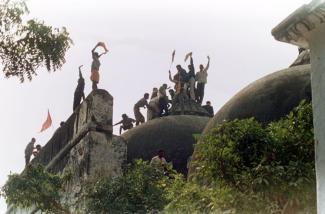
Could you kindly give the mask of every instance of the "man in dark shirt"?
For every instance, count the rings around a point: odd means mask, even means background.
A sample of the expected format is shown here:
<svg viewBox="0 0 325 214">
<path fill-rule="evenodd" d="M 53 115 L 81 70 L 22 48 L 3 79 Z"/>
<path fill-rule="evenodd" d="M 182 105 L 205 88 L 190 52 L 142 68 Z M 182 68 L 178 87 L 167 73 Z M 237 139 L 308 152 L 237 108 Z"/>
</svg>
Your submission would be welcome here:
<svg viewBox="0 0 325 214">
<path fill-rule="evenodd" d="M 133 119 L 128 117 L 126 114 L 123 114 L 122 116 L 122 120 L 119 122 L 115 124 L 114 125 L 114 126 L 119 124 L 123 124 L 120 127 L 119 133 L 121 134 L 122 130 L 123 128 L 123 130 L 127 130 L 133 128 L 133 123 L 137 121 Z"/>
<path fill-rule="evenodd" d="M 140 124 L 140 123 L 144 123 L 145 122 L 145 118 L 144 117 L 140 111 L 140 109 L 141 107 L 146 108 L 146 107 L 148 108 L 149 107 L 147 99 L 148 101 L 149 97 L 149 94 L 147 93 L 145 93 L 143 98 L 140 99 L 134 106 L 134 113 L 136 122 L 136 126 Z"/>
<path fill-rule="evenodd" d="M 79 66 L 79 75 L 78 84 L 75 90 L 74 95 L 73 110 L 74 110 L 80 105 L 81 99 L 85 100 L 84 90 L 85 84 L 85 82 L 81 72 L 81 68 L 82 66 L 83 65 Z"/>
<path fill-rule="evenodd" d="M 34 145 L 36 141 L 36 140 L 37 139 L 33 138 L 32 137 L 31 142 L 28 143 L 25 149 L 25 165 L 28 165 L 30 161 L 30 159 L 34 149 Z"/>
<path fill-rule="evenodd" d="M 207 100 L 206 105 L 202 106 L 209 114 L 210 117 L 213 117 L 214 115 L 214 110 L 212 106 L 211 107 L 211 103 L 212 102 L 208 101 Z"/>
</svg>

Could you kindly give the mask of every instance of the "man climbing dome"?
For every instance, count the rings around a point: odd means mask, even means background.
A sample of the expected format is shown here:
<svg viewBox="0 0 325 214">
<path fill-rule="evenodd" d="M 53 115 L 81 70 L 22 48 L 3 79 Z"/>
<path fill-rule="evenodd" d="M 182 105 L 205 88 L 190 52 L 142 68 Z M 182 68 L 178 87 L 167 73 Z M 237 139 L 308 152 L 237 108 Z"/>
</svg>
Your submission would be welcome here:
<svg viewBox="0 0 325 214">
<path fill-rule="evenodd" d="M 200 66 L 200 71 L 196 73 L 196 78 L 195 76 L 197 83 L 197 95 L 196 99 L 199 104 L 203 104 L 202 103 L 204 96 L 205 85 L 207 82 L 207 78 L 208 74 L 207 71 L 209 68 L 210 62 L 210 58 L 211 57 L 207 56 L 208 60 L 208 62 L 206 66 L 204 67 L 201 63 Z"/>
<path fill-rule="evenodd" d="M 113 125 L 115 126 L 119 124 L 123 124 L 120 127 L 119 134 L 121 135 L 123 129 L 125 131 L 130 129 L 133 128 L 133 123 L 137 121 L 133 119 L 128 117 L 126 114 L 122 114 L 122 120 L 119 122 Z"/>
<path fill-rule="evenodd" d="M 25 149 L 25 165 L 28 165 L 30 161 L 31 156 L 33 153 L 34 147 L 34 143 L 35 145 L 36 140 L 37 139 L 33 138 L 32 137 L 31 142 L 28 143 Z"/>
<path fill-rule="evenodd" d="M 74 95 L 73 110 L 74 110 L 80 105 L 81 99 L 85 100 L 84 90 L 85 84 L 85 83 L 84 79 L 82 75 L 81 68 L 84 65 L 80 65 L 82 66 L 79 66 L 79 75 L 78 84 L 75 90 Z"/>
<path fill-rule="evenodd" d="M 212 102 L 208 101 L 207 100 L 206 105 L 202 106 L 209 114 L 209 117 L 213 117 L 214 115 L 214 110 L 212 106 L 211 107 L 211 103 Z"/>
<path fill-rule="evenodd" d="M 107 53 L 108 51 L 108 50 L 103 42 L 99 42 L 92 50 L 92 59 L 93 59 L 91 67 L 91 76 L 90 78 L 92 82 L 92 89 L 94 90 L 98 88 L 97 85 L 99 82 L 99 77 L 100 77 L 99 73 L 99 69 L 101 64 L 99 60 L 99 59 L 102 55 Z M 103 47 L 105 50 L 106 51 L 101 54 L 100 54 L 97 52 L 95 52 L 96 48 L 100 46 Z"/>
<path fill-rule="evenodd" d="M 143 98 L 140 99 L 134 106 L 134 114 L 136 122 L 136 126 L 140 124 L 145 122 L 145 118 L 144 117 L 140 111 L 140 109 L 141 107 L 146 108 L 146 107 L 149 108 L 151 107 L 148 105 L 149 94 L 147 93 L 145 93 L 143 97 Z"/>
</svg>

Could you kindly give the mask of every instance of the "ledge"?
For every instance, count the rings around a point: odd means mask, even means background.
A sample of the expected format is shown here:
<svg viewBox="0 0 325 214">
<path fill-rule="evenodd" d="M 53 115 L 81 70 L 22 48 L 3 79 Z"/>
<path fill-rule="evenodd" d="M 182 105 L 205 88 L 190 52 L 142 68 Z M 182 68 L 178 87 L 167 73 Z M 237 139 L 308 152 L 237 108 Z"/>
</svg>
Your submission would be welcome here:
<svg viewBox="0 0 325 214">
<path fill-rule="evenodd" d="M 310 48 L 306 37 L 306 34 L 314 29 L 319 25 L 325 22 L 325 3 L 321 3 L 315 6 L 313 2 L 311 4 L 302 6 L 289 16 L 272 30 L 272 34 L 276 40 L 284 42 L 293 44 L 305 48 Z"/>
</svg>

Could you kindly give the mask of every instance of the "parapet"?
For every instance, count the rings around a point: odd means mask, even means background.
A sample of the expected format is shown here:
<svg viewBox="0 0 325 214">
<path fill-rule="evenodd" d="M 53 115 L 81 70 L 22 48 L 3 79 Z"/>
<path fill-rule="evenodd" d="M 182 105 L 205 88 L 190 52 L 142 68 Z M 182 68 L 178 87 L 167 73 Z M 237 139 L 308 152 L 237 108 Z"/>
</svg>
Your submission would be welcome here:
<svg viewBox="0 0 325 214">
<path fill-rule="evenodd" d="M 87 97 L 72 114 L 64 124 L 56 130 L 52 137 L 39 153 L 32 161 L 32 163 L 40 163 L 46 166 L 49 164 L 56 158 L 56 162 L 52 164 L 51 170 L 55 172 L 59 172 L 63 170 L 68 160 L 68 156 L 63 154 L 62 153 L 65 148 L 67 154 L 73 146 L 72 144 L 76 144 L 91 131 L 101 132 L 111 138 L 112 136 L 113 100 L 113 98 L 107 91 L 99 89 L 91 92 Z M 57 156 L 61 153 L 61 157 Z"/>
</svg>

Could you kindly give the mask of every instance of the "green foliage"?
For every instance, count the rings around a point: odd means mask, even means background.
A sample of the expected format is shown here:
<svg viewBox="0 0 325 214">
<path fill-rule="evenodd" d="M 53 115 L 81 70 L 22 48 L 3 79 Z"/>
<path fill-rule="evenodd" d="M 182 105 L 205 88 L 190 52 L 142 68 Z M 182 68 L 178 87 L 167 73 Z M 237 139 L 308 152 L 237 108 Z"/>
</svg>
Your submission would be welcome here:
<svg viewBox="0 0 325 214">
<path fill-rule="evenodd" d="M 31 80 L 33 75 L 36 75 L 36 69 L 41 66 L 45 66 L 48 71 L 52 70 L 54 71 L 62 67 L 65 62 L 65 53 L 70 47 L 73 41 L 69 38 L 69 34 L 65 28 L 60 29 L 45 25 L 43 22 L 32 19 L 26 22 L 23 22 L 23 16 L 28 13 L 28 10 L 24 0 L 0 0 L 0 58 L 3 65 L 3 71 L 6 77 L 17 76 L 22 83 L 26 77 Z"/>
<path fill-rule="evenodd" d="M 167 176 L 164 175 L 162 171 L 152 167 L 146 162 L 137 159 L 134 164 L 126 167 L 123 176 L 112 179 L 113 178 L 101 178 L 90 181 L 86 184 L 85 197 L 87 204 L 87 213 L 147 213 L 153 210 L 161 210 L 167 202 L 166 193 L 166 188 L 169 184 L 169 180 Z"/>
<path fill-rule="evenodd" d="M 29 208 L 34 207 L 42 211 L 49 213 L 67 213 L 67 211 L 61 206 L 59 201 L 60 197 L 59 193 L 66 179 L 57 175 L 52 174 L 44 170 L 44 167 L 40 165 L 28 165 L 25 169 L 20 175 L 16 174 L 10 174 L 8 180 L 1 190 L 1 194 L 5 199 L 7 203 L 16 207 L 25 208 Z"/>
<path fill-rule="evenodd" d="M 258 213 L 280 213 L 285 209 L 289 209 L 291 213 L 316 213 L 316 200 L 314 158 L 314 146 L 311 104 L 303 102 L 284 118 L 276 122 L 271 123 L 264 127 L 254 119 L 236 120 L 219 125 L 209 133 L 201 137 L 201 143 L 197 144 L 191 166 L 194 170 L 191 181 L 186 181 L 183 176 L 171 170 L 168 176 L 164 175 L 164 171 L 151 167 L 146 161 L 138 160 L 132 165 L 128 165 L 124 170 L 123 176 L 114 178 L 98 177 L 87 180 L 84 186 L 83 198 L 86 203 L 87 213 L 150 213 L 154 211 L 162 211 L 166 213 L 241 213 L 245 214 Z M 25 207 L 35 206 L 46 212 L 56 212 L 64 210 L 59 204 L 59 195 L 64 179 L 46 172 L 40 167 L 29 166 L 21 175 L 10 175 L 8 181 L 2 190 L 7 202 L 16 206 Z"/>
<path fill-rule="evenodd" d="M 207 135 L 202 137 L 202 140 L 206 143 L 198 144 L 196 148 L 200 157 L 199 162 L 197 161 L 199 165 L 197 170 L 200 177 L 204 178 L 215 178 L 219 180 L 226 180 L 230 182 L 234 185 L 237 185 L 238 177 L 238 172 L 249 167 L 256 167 L 264 156 L 264 153 L 269 143 L 266 136 L 266 132 L 261 125 L 253 119 L 248 119 L 244 120 L 236 120 L 220 125 L 214 129 Z"/>
<path fill-rule="evenodd" d="M 233 208 L 241 213 L 270 213 L 283 208 L 287 204 L 293 202 L 297 202 L 300 210 L 304 210 L 305 213 L 312 212 L 315 208 L 315 191 L 314 148 L 312 117 L 312 111 L 311 104 L 303 102 L 288 115 L 278 122 L 274 122 L 265 127 L 253 119 L 237 120 L 227 122 L 218 126 L 200 140 L 203 142 L 196 145 L 196 153 L 192 166 L 195 171 L 193 178 L 192 185 L 200 184 L 204 186 L 194 189 L 198 192 L 203 191 L 204 188 L 212 188 L 210 196 L 210 201 L 214 200 L 214 193 L 216 189 L 227 190 L 223 195 L 217 195 L 221 198 L 227 198 L 220 203 L 211 203 L 215 207 L 224 207 Z M 197 206 L 198 211 L 206 211 L 207 207 L 203 209 Z M 232 197 L 228 197 L 230 192 Z M 185 200 L 184 203 L 190 203 Z"/>
</svg>

